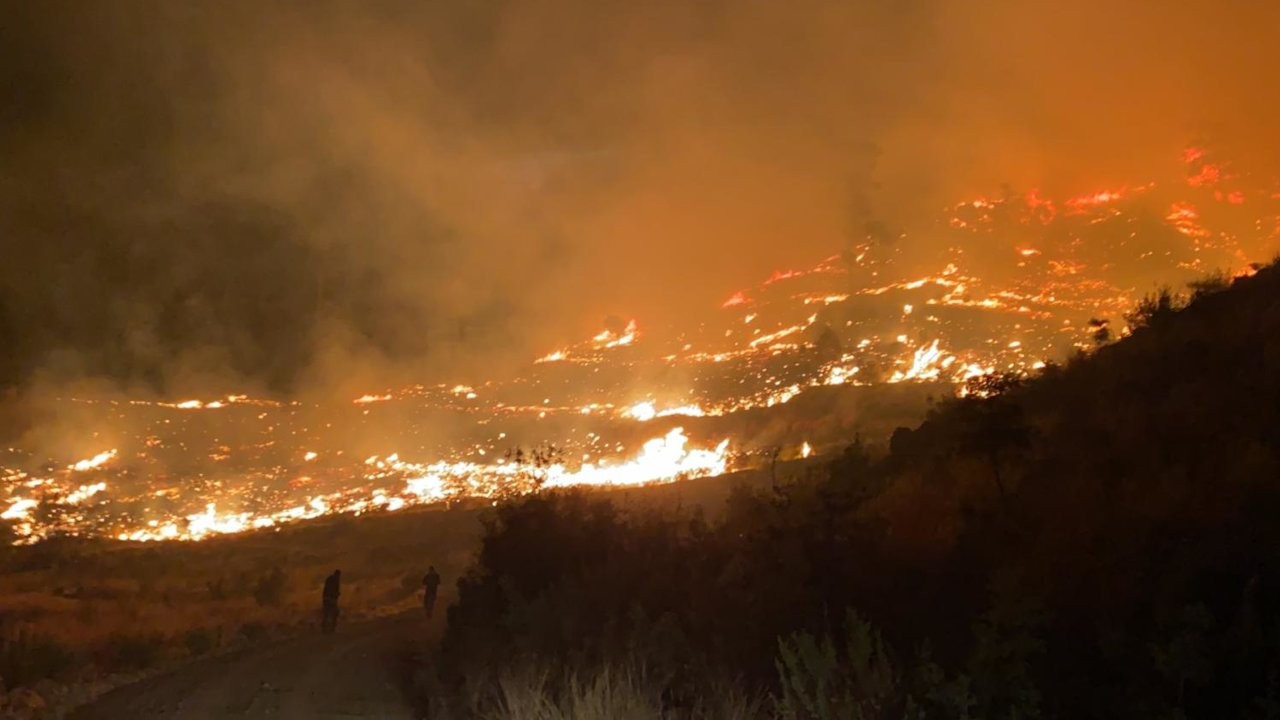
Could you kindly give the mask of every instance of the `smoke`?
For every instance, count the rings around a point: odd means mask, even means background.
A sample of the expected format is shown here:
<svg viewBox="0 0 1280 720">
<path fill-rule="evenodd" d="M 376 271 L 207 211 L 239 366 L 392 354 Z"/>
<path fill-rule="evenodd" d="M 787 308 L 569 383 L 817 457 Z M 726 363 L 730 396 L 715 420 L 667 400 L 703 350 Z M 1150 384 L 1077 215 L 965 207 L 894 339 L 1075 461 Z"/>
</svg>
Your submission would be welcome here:
<svg viewBox="0 0 1280 720">
<path fill-rule="evenodd" d="M 1280 8 L 1269 2 L 1059 3 L 901 1 L 641 3 L 624 1 L 173 3 L 155 0 L 120 4 L 10 3 L 0 39 L 0 290 L 0 370 L 6 383 L 88 376 L 167 394 L 250 389 L 303 392 L 503 370 L 601 327 L 606 316 L 638 317 L 642 326 L 684 321 L 773 269 L 828 255 L 869 234 L 929 242 L 920 218 L 957 197 L 1002 186 L 1089 190 L 1177 163 L 1176 151 L 1189 140 L 1208 136 L 1260 173 L 1275 173 L 1280 157 L 1273 138 L 1278 99 L 1271 91 Z"/>
</svg>

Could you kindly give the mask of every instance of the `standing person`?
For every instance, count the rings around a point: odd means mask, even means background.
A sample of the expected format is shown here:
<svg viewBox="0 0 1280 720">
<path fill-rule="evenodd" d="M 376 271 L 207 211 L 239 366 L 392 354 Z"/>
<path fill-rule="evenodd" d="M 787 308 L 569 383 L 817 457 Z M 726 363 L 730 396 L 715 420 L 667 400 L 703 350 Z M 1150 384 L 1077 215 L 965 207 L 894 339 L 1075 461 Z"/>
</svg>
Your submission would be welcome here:
<svg viewBox="0 0 1280 720">
<path fill-rule="evenodd" d="M 340 595 L 340 581 L 341 575 L 340 570 L 335 569 L 333 573 L 327 577 L 324 583 L 322 597 L 322 633 L 331 634 L 336 628 L 338 616 L 338 599 Z"/>
<path fill-rule="evenodd" d="M 441 580 L 433 565 L 429 567 L 428 571 L 423 580 L 424 591 L 423 602 L 427 618 L 432 618 L 434 607 L 436 602 L 438 590 Z"/>
</svg>

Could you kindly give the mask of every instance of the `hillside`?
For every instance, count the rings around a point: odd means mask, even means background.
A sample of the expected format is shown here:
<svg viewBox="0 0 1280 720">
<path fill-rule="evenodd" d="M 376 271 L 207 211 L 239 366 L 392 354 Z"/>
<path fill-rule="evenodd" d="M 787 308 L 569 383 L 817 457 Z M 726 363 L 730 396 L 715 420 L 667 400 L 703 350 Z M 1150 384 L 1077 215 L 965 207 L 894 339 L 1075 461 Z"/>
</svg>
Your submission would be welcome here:
<svg viewBox="0 0 1280 720">
<path fill-rule="evenodd" d="M 972 388 L 977 394 L 939 404 L 919 428 L 898 430 L 885 451 L 854 444 L 828 465 L 764 491 L 742 490 L 732 497 L 723 519 L 709 524 L 697 515 L 623 513 L 605 501 L 577 495 L 544 495 L 499 508 L 451 615 L 445 649 L 460 661 L 451 682 L 475 696 L 503 669 L 519 671 L 517 656 L 564 663 L 580 675 L 621 664 L 642 666 L 656 707 L 715 716 L 702 702 L 729 677 L 747 697 L 766 692 L 794 711 L 814 688 L 879 708 L 873 717 L 898 717 L 912 708 L 930 717 L 1275 717 L 1280 688 L 1280 455 L 1280 270 L 1273 266 L 1226 286 L 1205 283 L 1185 309 L 1173 298 L 1154 298 L 1132 316 L 1133 334 L 1024 383 L 992 377 Z M 566 689 L 547 681 L 542 689 L 555 698 Z M 811 708 L 785 717 L 820 717 Z"/>
</svg>

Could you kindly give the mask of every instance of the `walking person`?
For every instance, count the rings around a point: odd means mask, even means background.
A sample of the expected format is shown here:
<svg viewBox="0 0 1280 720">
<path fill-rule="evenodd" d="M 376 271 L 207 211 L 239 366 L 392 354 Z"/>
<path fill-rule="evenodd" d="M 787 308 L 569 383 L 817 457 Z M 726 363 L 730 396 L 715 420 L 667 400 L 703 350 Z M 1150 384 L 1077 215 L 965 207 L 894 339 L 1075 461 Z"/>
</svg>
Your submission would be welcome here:
<svg viewBox="0 0 1280 720">
<path fill-rule="evenodd" d="M 338 600 L 340 593 L 340 584 L 341 574 L 340 570 L 335 569 L 333 573 L 327 577 L 324 583 L 322 595 L 322 621 L 321 626 L 323 634 L 330 634 L 335 631 L 339 613 Z"/>
<path fill-rule="evenodd" d="M 429 566 L 428 571 L 423 580 L 424 591 L 423 600 L 426 615 L 429 620 L 432 617 L 437 597 L 438 590 L 441 580 L 440 576 L 433 566 Z"/>
</svg>

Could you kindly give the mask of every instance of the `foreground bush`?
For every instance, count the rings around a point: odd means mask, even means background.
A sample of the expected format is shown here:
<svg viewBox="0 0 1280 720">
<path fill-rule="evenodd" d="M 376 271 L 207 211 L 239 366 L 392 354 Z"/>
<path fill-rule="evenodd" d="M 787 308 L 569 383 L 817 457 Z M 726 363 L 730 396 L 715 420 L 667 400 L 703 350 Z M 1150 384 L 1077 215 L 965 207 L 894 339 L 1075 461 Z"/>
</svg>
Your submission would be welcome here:
<svg viewBox="0 0 1280 720">
<path fill-rule="evenodd" d="M 70 648 L 53 638 L 23 629 L 14 631 L 7 637 L 0 637 L 0 679 L 10 687 L 20 687 L 44 678 L 62 678 L 68 674 L 76 662 L 76 657 Z"/>
<path fill-rule="evenodd" d="M 649 679 L 635 669 L 605 670 L 588 675 L 585 680 L 576 675 L 553 682 L 546 674 L 531 670 L 501 677 L 491 697 L 479 699 L 470 710 L 475 717 L 496 720 L 756 720 L 763 717 L 759 703 L 729 695 L 709 698 L 694 707 L 682 709 L 669 708 L 665 701 L 663 684 Z"/>
</svg>

